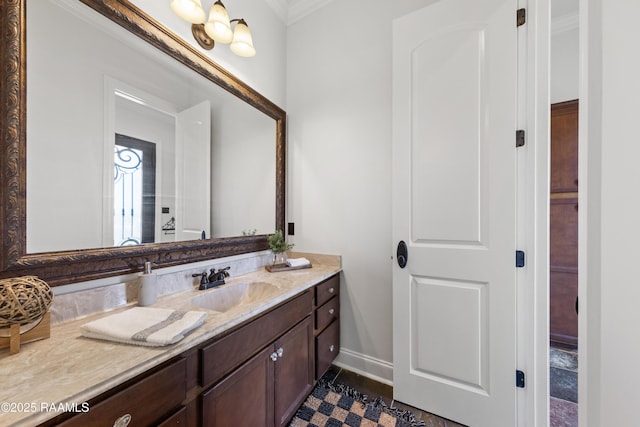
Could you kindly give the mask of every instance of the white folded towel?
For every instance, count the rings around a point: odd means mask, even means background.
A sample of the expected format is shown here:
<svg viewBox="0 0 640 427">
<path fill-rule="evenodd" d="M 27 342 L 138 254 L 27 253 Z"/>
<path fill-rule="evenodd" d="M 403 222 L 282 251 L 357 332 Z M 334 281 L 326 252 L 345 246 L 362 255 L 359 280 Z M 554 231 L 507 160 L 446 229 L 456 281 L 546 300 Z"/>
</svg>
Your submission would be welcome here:
<svg viewBox="0 0 640 427">
<path fill-rule="evenodd" d="M 134 307 L 126 311 L 108 316 L 88 323 L 81 326 L 81 336 L 124 343 L 145 346 L 163 346 L 173 344 L 181 340 L 187 334 L 203 324 L 206 313 L 197 311 L 180 311 L 168 309 L 149 307 Z"/>
<path fill-rule="evenodd" d="M 301 267 L 306 266 L 311 264 L 309 260 L 303 257 L 301 258 L 291 258 L 287 260 L 287 265 L 290 267 Z"/>
</svg>

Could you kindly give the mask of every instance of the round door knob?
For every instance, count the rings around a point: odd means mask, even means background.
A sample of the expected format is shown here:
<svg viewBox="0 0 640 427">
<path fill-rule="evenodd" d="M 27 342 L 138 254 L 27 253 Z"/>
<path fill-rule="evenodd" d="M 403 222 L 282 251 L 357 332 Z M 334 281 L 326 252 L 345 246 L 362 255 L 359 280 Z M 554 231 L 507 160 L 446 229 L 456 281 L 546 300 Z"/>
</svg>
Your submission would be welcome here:
<svg viewBox="0 0 640 427">
<path fill-rule="evenodd" d="M 336 312 L 335 311 L 332 307 L 329 311 L 329 314 L 332 315 Z"/>
<path fill-rule="evenodd" d="M 283 348 L 279 348 L 277 351 L 277 355 L 278 357 L 282 357 L 284 353 L 284 352 Z"/>
<path fill-rule="evenodd" d="M 334 293 L 334 288 L 332 287 L 331 288 L 330 287 L 328 291 L 331 295 L 332 294 Z"/>
<path fill-rule="evenodd" d="M 275 362 L 276 360 L 277 362 L 278 356 L 276 352 L 275 352 L 273 352 L 270 356 L 271 360 Z"/>
<path fill-rule="evenodd" d="M 334 345 L 330 345 L 329 350 L 331 351 L 329 352 L 334 352 L 335 348 Z"/>
<path fill-rule="evenodd" d="M 120 417 L 114 422 L 113 427 L 127 427 L 130 423 L 132 418 L 130 414 L 126 414 Z"/>
</svg>

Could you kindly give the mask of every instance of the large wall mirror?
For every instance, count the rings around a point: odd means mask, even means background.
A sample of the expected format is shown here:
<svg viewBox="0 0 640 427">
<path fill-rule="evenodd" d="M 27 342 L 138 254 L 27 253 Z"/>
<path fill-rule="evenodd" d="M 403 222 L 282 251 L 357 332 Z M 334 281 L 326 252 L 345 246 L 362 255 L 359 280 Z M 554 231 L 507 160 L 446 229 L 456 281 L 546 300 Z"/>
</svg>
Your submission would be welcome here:
<svg viewBox="0 0 640 427">
<path fill-rule="evenodd" d="M 285 112 L 127 1 L 83 0 L 16 0 L 0 8 L 3 31 L 1 61 L 3 67 L 1 128 L 3 145 L 0 222 L 3 245 L 1 277 L 34 274 L 55 285 L 139 271 L 145 261 L 152 261 L 159 267 L 266 249 L 265 235 L 284 228 L 285 172 Z"/>
</svg>

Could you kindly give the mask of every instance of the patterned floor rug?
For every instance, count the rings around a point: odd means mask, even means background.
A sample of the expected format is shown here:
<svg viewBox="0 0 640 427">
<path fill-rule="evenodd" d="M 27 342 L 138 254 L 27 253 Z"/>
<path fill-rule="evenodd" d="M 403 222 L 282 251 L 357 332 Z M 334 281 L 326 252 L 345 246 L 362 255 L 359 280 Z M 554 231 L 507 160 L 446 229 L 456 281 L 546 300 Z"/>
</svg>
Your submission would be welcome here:
<svg viewBox="0 0 640 427">
<path fill-rule="evenodd" d="M 387 406 L 380 397 L 371 402 L 367 402 L 368 396 L 363 394 L 352 388 L 341 384 L 332 383 L 321 380 L 307 399 L 297 412 L 289 427 L 339 427 L 343 426 L 356 427 L 424 427 L 424 422 L 416 421 L 415 416 L 410 412 Z"/>
</svg>

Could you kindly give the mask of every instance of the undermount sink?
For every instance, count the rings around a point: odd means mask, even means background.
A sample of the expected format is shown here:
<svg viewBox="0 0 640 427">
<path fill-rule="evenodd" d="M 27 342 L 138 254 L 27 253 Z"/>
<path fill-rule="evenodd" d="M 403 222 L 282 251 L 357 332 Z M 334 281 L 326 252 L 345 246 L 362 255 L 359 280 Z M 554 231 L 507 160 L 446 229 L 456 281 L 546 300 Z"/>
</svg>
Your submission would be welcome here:
<svg viewBox="0 0 640 427">
<path fill-rule="evenodd" d="M 241 305 L 258 301 L 265 301 L 276 295 L 279 289 L 274 285 L 264 282 L 242 282 L 238 283 L 224 285 L 216 289 L 208 291 L 191 299 L 191 303 L 196 306 L 209 310 L 220 312 L 225 312 Z"/>
</svg>

